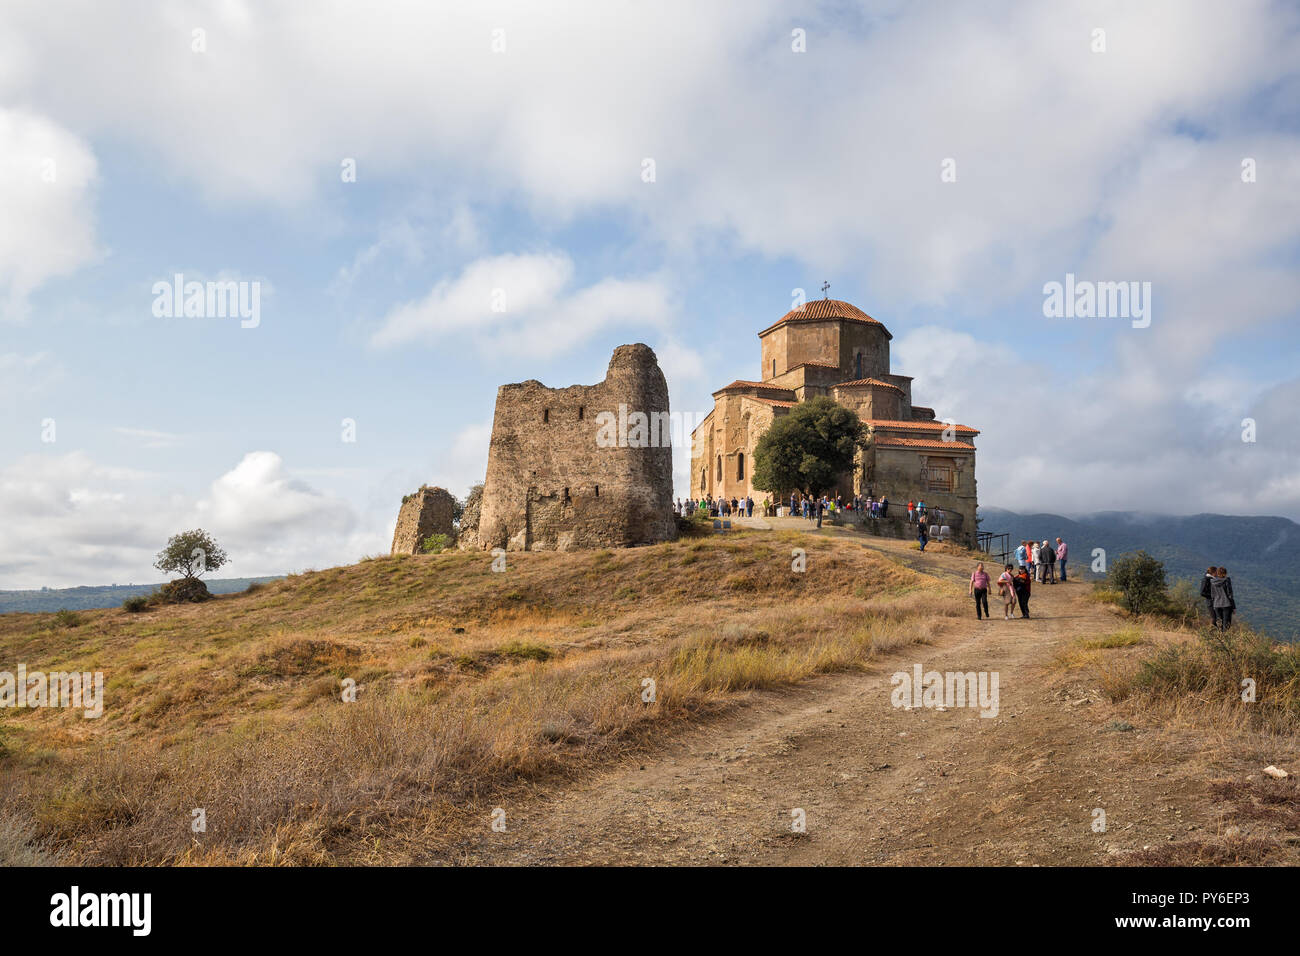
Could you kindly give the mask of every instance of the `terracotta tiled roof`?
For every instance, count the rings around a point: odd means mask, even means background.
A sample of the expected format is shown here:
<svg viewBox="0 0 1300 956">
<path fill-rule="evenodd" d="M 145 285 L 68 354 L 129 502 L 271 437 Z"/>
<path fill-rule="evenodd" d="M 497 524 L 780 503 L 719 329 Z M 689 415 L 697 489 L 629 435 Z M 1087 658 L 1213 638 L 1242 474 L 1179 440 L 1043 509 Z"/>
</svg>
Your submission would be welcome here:
<svg viewBox="0 0 1300 956">
<path fill-rule="evenodd" d="M 862 379 L 838 383 L 831 387 L 852 387 L 863 386 L 882 387 L 892 389 L 903 395 L 903 389 L 891 383 L 872 378 Z"/>
<path fill-rule="evenodd" d="M 979 431 L 968 426 L 957 424 L 950 426 L 944 422 L 927 422 L 868 419 L 864 422 L 874 430 L 891 432 L 900 431 L 910 431 L 941 432 L 951 426 L 955 434 L 970 435 L 979 435 Z"/>
<path fill-rule="evenodd" d="M 885 447 L 899 447 L 920 448 L 936 450 L 969 451 L 975 451 L 974 445 L 968 442 L 948 442 L 926 439 L 892 436 L 878 436 L 873 438 L 873 443 L 878 446 Z"/>
<path fill-rule="evenodd" d="M 747 389 L 756 389 L 766 391 L 784 393 L 793 399 L 794 395 L 793 390 L 783 386 L 772 385 L 768 383 L 742 380 L 736 380 L 711 394 L 716 395 L 730 390 Z"/>
<path fill-rule="evenodd" d="M 807 301 L 801 309 L 794 309 L 788 312 L 775 323 L 758 333 L 761 338 L 784 323 L 791 322 L 812 321 L 836 318 L 884 327 L 881 323 L 851 304 L 838 300 L 823 299 Z"/>
<path fill-rule="evenodd" d="M 790 408 L 798 404 L 796 401 L 784 401 L 754 396 L 748 396 L 751 400 L 764 403 L 775 407 Z"/>
<path fill-rule="evenodd" d="M 827 363 L 812 361 L 807 362 L 801 362 L 791 366 L 787 371 L 804 366 L 816 367 L 832 369 L 837 369 L 841 366 L 833 363 Z"/>
</svg>

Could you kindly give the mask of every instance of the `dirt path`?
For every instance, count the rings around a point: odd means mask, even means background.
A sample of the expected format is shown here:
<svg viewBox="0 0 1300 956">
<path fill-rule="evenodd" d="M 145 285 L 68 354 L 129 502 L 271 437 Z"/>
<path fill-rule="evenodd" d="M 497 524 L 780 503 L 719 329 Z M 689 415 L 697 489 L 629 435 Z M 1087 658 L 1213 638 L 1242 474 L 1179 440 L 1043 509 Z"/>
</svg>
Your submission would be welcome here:
<svg viewBox="0 0 1300 956">
<path fill-rule="evenodd" d="M 786 691 L 753 693 L 733 714 L 675 738 L 659 752 L 621 763 L 578 783 L 505 809 L 507 831 L 484 830 L 460 848 L 453 862 L 515 865 L 574 864 L 1096 864 L 1128 850 L 1205 837 L 1222 827 L 1206 793 L 1214 758 L 1198 759 L 1198 735 L 1157 729 L 1118 732 L 1105 727 L 1119 712 L 1078 681 L 1065 680 L 1047 666 L 1057 651 L 1083 634 L 1104 634 L 1118 626 L 1110 613 L 1083 599 L 1085 585 L 1036 586 L 1029 620 L 953 620 L 933 645 L 907 648 L 869 672 L 825 676 Z M 981 717 L 974 708 L 904 710 L 890 705 L 891 675 L 919 664 L 927 671 L 997 671 L 1001 705 L 997 717 Z M 924 561 L 930 573 L 967 577 L 967 559 L 928 554 Z M 876 539 L 867 543 L 896 557 L 921 558 L 903 542 Z M 1094 808 L 1107 814 L 1107 832 L 1093 832 Z M 807 832 L 795 833 L 793 810 L 803 810 Z"/>
</svg>

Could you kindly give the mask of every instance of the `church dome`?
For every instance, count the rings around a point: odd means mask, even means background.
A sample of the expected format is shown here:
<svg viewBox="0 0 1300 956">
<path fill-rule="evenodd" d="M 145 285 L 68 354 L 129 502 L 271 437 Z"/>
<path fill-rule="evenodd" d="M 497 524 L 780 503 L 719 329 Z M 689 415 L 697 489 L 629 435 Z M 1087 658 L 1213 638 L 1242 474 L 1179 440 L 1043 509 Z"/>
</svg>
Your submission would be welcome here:
<svg viewBox="0 0 1300 956">
<path fill-rule="evenodd" d="M 840 319 L 874 325 L 884 329 L 884 325 L 850 303 L 839 300 L 823 299 L 807 301 L 801 309 L 797 308 L 788 312 L 772 325 L 758 333 L 760 337 L 787 323 L 793 323 L 831 319 Z"/>
</svg>

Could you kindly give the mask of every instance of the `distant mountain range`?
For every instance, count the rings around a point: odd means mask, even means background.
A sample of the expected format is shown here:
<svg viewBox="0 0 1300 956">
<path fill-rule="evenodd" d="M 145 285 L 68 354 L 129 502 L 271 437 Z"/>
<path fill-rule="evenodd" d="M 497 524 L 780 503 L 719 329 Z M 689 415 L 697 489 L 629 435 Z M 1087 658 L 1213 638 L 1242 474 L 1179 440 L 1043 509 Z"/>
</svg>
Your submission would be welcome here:
<svg viewBox="0 0 1300 956">
<path fill-rule="evenodd" d="M 1073 518 L 1052 514 L 1021 514 L 994 507 L 980 507 L 980 531 L 1010 534 L 1013 546 L 1021 540 L 1062 537 L 1070 546 L 1071 570 L 1083 571 L 1091 565 L 1093 548 L 1105 548 L 1108 562 L 1125 553 L 1144 550 L 1164 563 L 1168 581 L 1186 577 L 1198 584 L 1210 564 L 1226 566 L 1233 583 L 1240 616 L 1277 639 L 1300 640 L 1300 525 L 1283 517 L 1249 517 L 1209 514 L 1174 516 L 1124 512 L 1102 512 Z"/>
<path fill-rule="evenodd" d="M 51 612 L 63 609 L 82 610 L 117 607 L 128 598 L 139 595 L 146 596 L 161 586 L 157 584 L 90 586 L 56 589 L 18 590 L 0 591 L 0 614 L 16 612 Z M 250 583 L 278 580 L 280 576 L 205 580 L 210 592 L 216 594 L 225 594 L 246 590 Z"/>
</svg>

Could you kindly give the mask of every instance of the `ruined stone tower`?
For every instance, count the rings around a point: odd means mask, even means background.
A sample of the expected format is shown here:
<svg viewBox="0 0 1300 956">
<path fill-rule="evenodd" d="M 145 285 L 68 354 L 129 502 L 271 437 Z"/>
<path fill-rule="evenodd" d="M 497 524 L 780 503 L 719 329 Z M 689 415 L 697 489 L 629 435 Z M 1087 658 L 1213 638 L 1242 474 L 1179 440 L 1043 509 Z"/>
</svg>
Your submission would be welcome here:
<svg viewBox="0 0 1300 956">
<path fill-rule="evenodd" d="M 453 526 L 456 503 L 455 498 L 443 488 L 422 486 L 418 491 L 404 497 L 395 529 L 391 554 L 421 554 L 424 540 L 434 534 L 448 535 L 449 543 L 455 534 Z"/>
<path fill-rule="evenodd" d="M 613 353 L 604 381 L 595 385 L 551 389 L 534 380 L 499 387 L 477 533 L 466 537 L 466 545 L 484 549 L 531 550 L 563 550 L 644 544 L 673 539 L 677 531 L 671 507 L 672 471 L 668 389 L 653 350 L 644 344 L 620 345 Z"/>
</svg>

